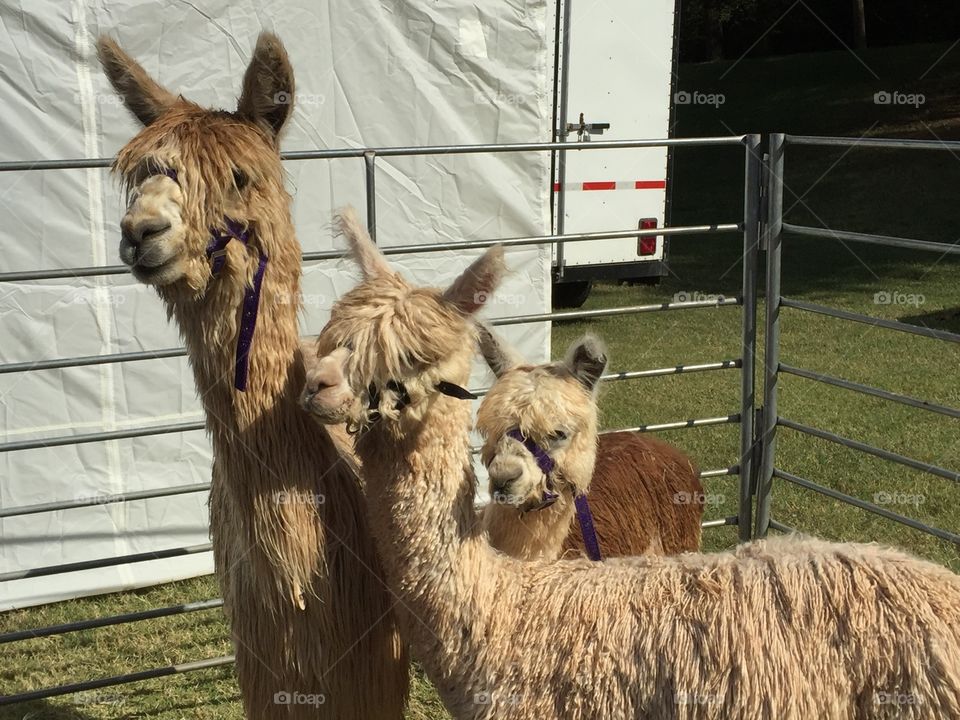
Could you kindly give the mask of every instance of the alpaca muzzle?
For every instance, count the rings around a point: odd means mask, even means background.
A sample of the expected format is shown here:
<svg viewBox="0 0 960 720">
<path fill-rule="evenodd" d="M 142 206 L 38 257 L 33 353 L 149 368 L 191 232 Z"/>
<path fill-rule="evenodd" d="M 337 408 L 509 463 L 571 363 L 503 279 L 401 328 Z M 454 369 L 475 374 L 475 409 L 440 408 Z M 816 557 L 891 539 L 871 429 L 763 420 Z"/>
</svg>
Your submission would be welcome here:
<svg viewBox="0 0 960 720">
<path fill-rule="evenodd" d="M 531 453 L 540 469 L 546 477 L 546 484 L 540 504 L 530 509 L 534 511 L 543 509 L 555 503 L 559 496 L 553 489 L 552 477 L 556 467 L 556 463 L 549 453 L 530 439 L 524 436 L 518 428 L 513 428 L 506 433 L 507 436 L 519 442 Z M 574 501 L 577 515 L 588 556 L 592 561 L 600 561 L 602 558 L 591 511 L 585 494 L 575 494 Z"/>
</svg>

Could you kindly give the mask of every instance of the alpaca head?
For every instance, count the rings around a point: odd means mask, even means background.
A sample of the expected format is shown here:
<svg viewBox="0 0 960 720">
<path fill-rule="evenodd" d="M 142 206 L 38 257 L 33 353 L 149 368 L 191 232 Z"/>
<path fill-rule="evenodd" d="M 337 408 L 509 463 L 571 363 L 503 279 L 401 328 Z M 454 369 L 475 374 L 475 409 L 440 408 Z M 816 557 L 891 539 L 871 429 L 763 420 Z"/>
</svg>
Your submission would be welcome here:
<svg viewBox="0 0 960 720">
<path fill-rule="evenodd" d="M 596 395 L 598 382 L 607 364 L 605 348 L 600 340 L 588 335 L 571 345 L 564 361 L 534 366 L 525 364 L 486 328 L 481 326 L 479 335 L 481 351 L 497 380 L 481 404 L 477 418 L 477 428 L 484 440 L 481 457 L 488 470 L 491 498 L 526 511 L 541 507 L 552 494 L 568 491 L 574 495 L 586 492 L 592 477 L 597 447 L 597 418 Z M 546 455 L 554 466 L 551 472 L 545 472 L 543 458 L 537 459 L 535 451 Z"/>
<path fill-rule="evenodd" d="M 237 109 L 233 112 L 208 110 L 168 91 L 154 80 L 108 36 L 98 39 L 98 53 L 106 75 L 130 112 L 145 126 L 119 153 L 114 166 L 127 192 L 129 204 L 121 223 L 120 257 L 140 281 L 158 287 L 163 295 L 183 290 L 193 297 L 202 295 L 212 276 L 208 248 L 214 233 L 225 231 L 227 218 L 248 231 L 249 243 L 273 258 L 290 248 L 276 246 L 290 238 L 279 238 L 256 227 L 272 218 L 290 219 L 278 149 L 278 134 L 292 112 L 293 74 L 285 49 L 278 38 L 266 32 L 260 36 L 245 75 Z M 233 278 L 247 278 L 258 260 L 239 243 L 228 243 L 223 268 Z"/>
<path fill-rule="evenodd" d="M 316 360 L 309 361 L 307 379 L 301 404 L 324 423 L 346 422 L 361 428 L 378 419 L 401 427 L 406 419 L 419 420 L 431 400 L 442 394 L 455 394 L 467 382 L 476 341 L 476 327 L 471 318 L 495 290 L 505 272 L 502 246 L 494 246 L 468 267 L 446 290 L 413 286 L 392 269 L 360 223 L 353 208 L 346 208 L 339 217 L 339 226 L 349 241 L 351 257 L 359 264 L 363 281 L 337 301 L 317 342 Z"/>
</svg>

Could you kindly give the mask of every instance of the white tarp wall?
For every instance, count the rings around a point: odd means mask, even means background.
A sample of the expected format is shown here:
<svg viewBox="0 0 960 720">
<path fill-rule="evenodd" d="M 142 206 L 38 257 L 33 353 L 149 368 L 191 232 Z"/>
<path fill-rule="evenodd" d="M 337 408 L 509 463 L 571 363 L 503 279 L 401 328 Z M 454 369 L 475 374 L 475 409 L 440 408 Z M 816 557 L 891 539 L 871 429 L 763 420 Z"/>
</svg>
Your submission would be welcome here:
<svg viewBox="0 0 960 720">
<path fill-rule="evenodd" d="M 96 61 L 92 44 L 99 33 L 110 33 L 165 86 L 203 104 L 234 110 L 243 72 L 259 31 L 275 30 L 287 46 L 297 77 L 296 109 L 283 143 L 284 150 L 344 147 L 544 141 L 551 137 L 547 1 L 511 0 L 479 7 L 461 0 L 360 0 L 335 4 L 327 0 L 208 0 L 196 4 L 150 0 L 0 0 L 0 161 L 112 156 L 138 129 L 111 90 Z M 544 234 L 548 223 L 549 156 L 544 153 L 377 159 L 378 241 L 384 245 Z M 185 357 L 0 375 L 0 443 L 203 420 Z M 178 347 L 180 340 L 153 291 L 126 276 L 0 283 L 0 363 Z M 121 202 L 116 184 L 105 169 L 0 173 L 0 272 L 117 264 Z M 202 431 L 0 453 L 0 507 L 8 508 L 209 481 L 210 447 Z M 0 519 L 0 573 L 208 542 L 206 492 Z M 0 610 L 210 573 L 212 558 L 207 554 L 0 583 Z M 362 159 L 287 162 L 296 227 L 305 251 L 332 249 L 330 209 L 348 202 L 364 209 Z M 508 250 L 512 274 L 486 314 L 494 318 L 549 310 L 549 246 Z M 303 331 L 318 333 L 333 301 L 357 279 L 348 262 L 326 261 L 305 266 Z M 480 251 L 468 254 L 436 253 L 394 260 L 418 283 L 445 285 Z M 550 345 L 548 325 L 505 327 L 505 333 L 532 359 L 544 358 Z"/>
</svg>

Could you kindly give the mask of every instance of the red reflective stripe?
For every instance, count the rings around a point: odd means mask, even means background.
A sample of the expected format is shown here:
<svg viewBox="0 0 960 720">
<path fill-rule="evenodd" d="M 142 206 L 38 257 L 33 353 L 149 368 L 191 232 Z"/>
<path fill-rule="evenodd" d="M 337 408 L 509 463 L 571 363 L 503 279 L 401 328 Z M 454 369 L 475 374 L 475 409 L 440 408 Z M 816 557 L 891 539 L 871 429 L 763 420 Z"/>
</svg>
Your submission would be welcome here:
<svg viewBox="0 0 960 720">
<path fill-rule="evenodd" d="M 593 190 L 612 190 L 616 189 L 616 181 L 596 181 L 594 182 L 582 182 L 582 188 L 584 191 Z"/>
<path fill-rule="evenodd" d="M 565 183 L 567 191 L 591 191 L 606 190 L 629 189 L 641 190 L 652 189 L 665 189 L 666 185 L 665 180 L 638 180 L 634 181 L 593 181 L 580 183 L 576 182 Z M 560 183 L 554 182 L 552 188 L 556 192 L 560 191 L 561 187 Z"/>
</svg>

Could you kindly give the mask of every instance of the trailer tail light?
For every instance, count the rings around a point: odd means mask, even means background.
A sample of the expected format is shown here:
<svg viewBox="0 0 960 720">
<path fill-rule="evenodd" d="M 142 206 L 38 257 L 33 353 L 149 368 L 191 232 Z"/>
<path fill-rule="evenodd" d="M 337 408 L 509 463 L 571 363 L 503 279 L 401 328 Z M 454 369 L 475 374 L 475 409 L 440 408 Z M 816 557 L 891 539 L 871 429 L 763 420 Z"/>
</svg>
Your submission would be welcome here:
<svg viewBox="0 0 960 720">
<path fill-rule="evenodd" d="M 637 252 L 638 256 L 648 256 L 656 254 L 657 246 L 657 235 L 640 235 L 638 238 Z M 658 220 L 655 218 L 644 218 L 639 221 L 639 230 L 646 230 L 654 229 L 658 227 Z"/>
</svg>

